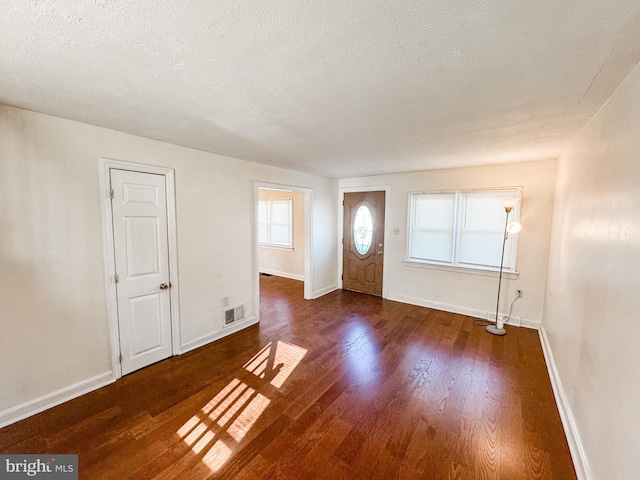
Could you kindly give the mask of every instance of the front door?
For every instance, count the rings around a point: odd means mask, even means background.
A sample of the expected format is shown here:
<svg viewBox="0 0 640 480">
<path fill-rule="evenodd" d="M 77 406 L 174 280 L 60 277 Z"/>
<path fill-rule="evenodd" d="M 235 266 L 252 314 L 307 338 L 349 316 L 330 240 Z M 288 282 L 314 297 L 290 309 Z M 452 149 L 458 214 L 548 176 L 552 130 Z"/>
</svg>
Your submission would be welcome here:
<svg viewBox="0 0 640 480">
<path fill-rule="evenodd" d="M 385 203 L 385 191 L 380 191 L 367 192 L 344 193 L 343 235 L 343 288 L 379 296 L 382 295 L 383 254 Z"/>
<path fill-rule="evenodd" d="M 171 356 L 172 352 L 170 295 L 167 212 L 165 176 L 117 169 L 110 169 L 112 215 L 115 258 L 118 320 L 122 371 L 123 375 Z"/>
</svg>

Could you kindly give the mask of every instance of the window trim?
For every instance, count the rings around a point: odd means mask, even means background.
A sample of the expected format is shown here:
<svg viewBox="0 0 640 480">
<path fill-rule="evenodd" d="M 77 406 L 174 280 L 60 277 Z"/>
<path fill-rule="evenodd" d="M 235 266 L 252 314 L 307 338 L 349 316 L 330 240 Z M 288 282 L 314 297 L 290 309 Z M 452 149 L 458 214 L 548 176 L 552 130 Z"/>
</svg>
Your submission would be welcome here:
<svg viewBox="0 0 640 480">
<path fill-rule="evenodd" d="M 465 195 L 476 193 L 505 193 L 522 199 L 523 186 L 506 186 L 502 187 L 463 189 L 415 191 L 408 193 L 408 198 L 405 258 L 402 260 L 403 265 L 417 267 L 484 275 L 496 275 L 501 268 L 492 266 L 463 263 L 459 263 L 459 254 L 463 215 L 463 206 Z M 455 194 L 452 257 L 451 262 L 414 258 L 410 257 L 412 245 L 412 220 L 415 203 L 413 199 L 420 195 L 428 195 L 430 194 Z M 507 278 L 516 278 L 519 274 L 517 267 L 518 236 L 516 233 L 511 251 L 511 268 L 503 267 L 503 275 Z M 510 222 L 520 222 L 522 201 L 518 203 L 509 215 Z"/>
</svg>

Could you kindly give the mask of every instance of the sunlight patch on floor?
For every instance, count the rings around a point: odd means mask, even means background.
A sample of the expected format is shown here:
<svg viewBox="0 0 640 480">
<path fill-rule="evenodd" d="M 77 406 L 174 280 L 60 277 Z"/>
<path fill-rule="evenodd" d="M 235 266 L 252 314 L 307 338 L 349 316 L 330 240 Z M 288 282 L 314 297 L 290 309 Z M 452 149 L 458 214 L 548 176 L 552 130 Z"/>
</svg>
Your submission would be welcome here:
<svg viewBox="0 0 640 480">
<path fill-rule="evenodd" d="M 242 415 L 239 415 L 235 420 L 228 428 L 228 432 L 236 441 L 240 441 L 256 422 L 270 403 L 269 399 L 261 394 L 258 394 L 250 400 Z"/>
<path fill-rule="evenodd" d="M 224 464 L 228 460 L 232 453 L 232 451 L 222 440 L 218 440 L 205 455 L 202 460 L 205 465 L 210 469 L 212 473 L 218 471 Z"/>
<path fill-rule="evenodd" d="M 234 392 L 241 383 L 239 379 L 235 378 L 223 389 L 210 401 L 203 407 L 201 411 L 205 414 L 209 414 L 213 409 L 220 405 L 223 400 L 227 397 Z"/>
<path fill-rule="evenodd" d="M 192 447 L 193 453 L 200 453 L 213 439 L 215 435 L 212 430 L 207 430 L 202 437 Z"/>
<path fill-rule="evenodd" d="M 277 388 L 281 388 L 284 383 L 308 351 L 301 347 L 282 341 L 277 341 L 275 345 L 272 343 L 267 344 L 258 354 L 245 364 L 244 368 L 260 378 L 268 381 Z"/>
<path fill-rule="evenodd" d="M 181 427 L 177 432 L 180 437 L 212 472 L 220 470 L 246 435 L 268 407 L 271 401 L 265 394 L 260 392 L 262 385 L 267 393 L 271 387 L 281 388 L 306 354 L 307 349 L 282 341 L 269 343 L 243 366 L 251 375 L 244 381 L 234 378 Z"/>
</svg>

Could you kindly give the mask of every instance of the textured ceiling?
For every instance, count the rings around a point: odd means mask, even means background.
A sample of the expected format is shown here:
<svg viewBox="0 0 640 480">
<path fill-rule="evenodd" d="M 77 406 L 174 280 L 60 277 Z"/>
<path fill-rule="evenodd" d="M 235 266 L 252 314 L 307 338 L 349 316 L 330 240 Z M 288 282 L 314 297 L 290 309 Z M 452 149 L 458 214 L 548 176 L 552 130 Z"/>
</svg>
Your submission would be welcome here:
<svg viewBox="0 0 640 480">
<path fill-rule="evenodd" d="M 221 154 L 334 177 L 345 177 L 556 157 L 603 104 L 640 59 L 640 17 L 637 0 L 433 0 L 307 1 L 285 0 L 257 1 L 201 0 L 166 2 L 154 0 L 4 0 L 0 8 L 0 103 L 7 104 Z"/>
</svg>

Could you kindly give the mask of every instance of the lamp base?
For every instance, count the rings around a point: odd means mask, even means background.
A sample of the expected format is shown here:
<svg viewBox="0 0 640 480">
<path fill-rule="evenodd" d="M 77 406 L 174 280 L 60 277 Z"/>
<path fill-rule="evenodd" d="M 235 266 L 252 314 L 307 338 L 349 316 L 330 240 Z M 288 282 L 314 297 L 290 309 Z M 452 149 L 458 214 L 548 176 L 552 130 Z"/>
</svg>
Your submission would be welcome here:
<svg viewBox="0 0 640 480">
<path fill-rule="evenodd" d="M 506 330 L 503 328 L 499 328 L 495 325 L 490 325 L 486 326 L 486 331 L 492 334 L 502 336 L 506 335 Z"/>
</svg>

